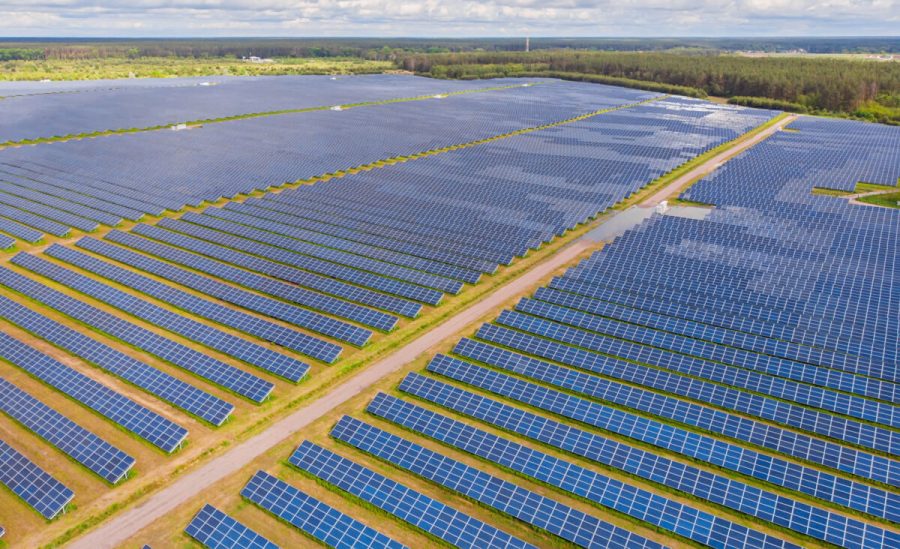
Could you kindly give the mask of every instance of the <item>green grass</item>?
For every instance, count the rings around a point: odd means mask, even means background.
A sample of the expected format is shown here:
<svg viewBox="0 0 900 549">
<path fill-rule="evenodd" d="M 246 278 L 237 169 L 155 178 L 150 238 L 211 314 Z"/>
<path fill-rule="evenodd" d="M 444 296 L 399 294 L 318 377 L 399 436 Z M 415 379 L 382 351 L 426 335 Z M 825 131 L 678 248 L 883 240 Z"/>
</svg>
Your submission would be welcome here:
<svg viewBox="0 0 900 549">
<path fill-rule="evenodd" d="M 234 58 L 199 58 L 147 57 L 137 59 L 119 58 L 58 60 L 20 60 L 0 62 L 0 80 L 13 81 L 32 81 L 45 79 L 58 80 L 81 80 L 210 76 L 304 75 L 315 74 L 354 74 L 377 73 L 395 69 L 394 63 L 386 61 L 372 61 L 359 58 L 276 58 L 273 63 L 250 63 Z"/>
<path fill-rule="evenodd" d="M 900 191 L 861 197 L 857 201 L 889 208 L 900 209 Z"/>
</svg>

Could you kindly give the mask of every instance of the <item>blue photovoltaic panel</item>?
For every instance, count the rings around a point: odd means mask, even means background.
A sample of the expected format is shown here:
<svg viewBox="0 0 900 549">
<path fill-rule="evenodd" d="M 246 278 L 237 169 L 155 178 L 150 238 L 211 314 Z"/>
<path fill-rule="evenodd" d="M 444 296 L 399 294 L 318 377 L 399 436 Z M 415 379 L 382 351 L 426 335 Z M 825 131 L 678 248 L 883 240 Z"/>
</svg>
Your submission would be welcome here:
<svg viewBox="0 0 900 549">
<path fill-rule="evenodd" d="M 204 273 L 212 277 L 231 282 L 286 301 L 385 331 L 389 331 L 396 327 L 398 317 L 334 297 L 316 292 L 235 267 L 144 238 L 120 231 L 112 231 L 104 237 L 108 240 L 128 247 Z M 119 259 L 118 247 L 106 245 L 103 249 L 96 245 L 97 241 L 85 239 L 81 241 L 85 243 L 86 249 Z M 127 263 L 134 260 L 133 256 L 129 256 Z M 349 336 L 344 335 L 338 339 L 345 339 Z"/>
<path fill-rule="evenodd" d="M 889 536 L 881 529 L 784 496 L 688 465 L 581 430 L 547 418 L 488 399 L 435 380 L 410 373 L 401 385 L 402 390 L 449 408 L 541 442 L 654 482 L 660 483 L 689 494 L 745 513 L 770 522 L 781 520 L 786 515 L 785 527 L 819 539 L 846 545 L 858 535 L 869 543 L 879 542 Z M 900 497 L 878 489 L 857 485 L 860 489 L 849 489 L 845 480 L 840 490 L 849 494 L 848 500 L 839 501 L 851 507 L 894 521 L 900 512 Z M 821 528 L 823 524 L 842 525 L 832 530 Z M 822 489 L 830 485 L 823 482 Z"/>
<path fill-rule="evenodd" d="M 357 326 L 238 288 L 215 279 L 200 275 L 174 265 L 87 237 L 77 241 L 76 246 L 164 278 L 208 295 L 262 314 L 359 346 L 365 345 L 372 335 L 371 331 Z M 396 321 L 384 325 L 387 330 L 391 329 Z M 227 277 L 219 277 L 226 281 Z"/>
<path fill-rule="evenodd" d="M 5 297 L 0 295 L 0 316 L 45 340 L 97 366 L 215 425 L 221 425 L 230 415 L 234 409 L 233 405 L 111 347 L 29 309 Z"/>
<path fill-rule="evenodd" d="M 443 297 L 442 292 L 359 270 L 261 243 L 181 221 L 164 218 L 156 226 L 205 241 L 295 267 L 313 273 L 400 297 L 425 303 L 431 305 L 438 305 Z"/>
<path fill-rule="evenodd" d="M 335 221 L 326 215 L 310 210 L 298 209 L 289 214 L 289 207 L 279 208 L 278 204 L 263 200 L 250 199 L 241 203 L 229 203 L 223 206 L 222 212 L 238 213 L 245 217 L 266 220 L 293 228 L 301 228 L 359 243 L 442 263 L 471 272 L 493 274 L 496 270 L 497 264 L 430 247 L 375 234 L 365 231 L 366 227 L 361 224 L 355 227 L 343 227 L 329 223 Z M 213 207 L 204 212 L 213 215 L 218 215 Z"/>
<path fill-rule="evenodd" d="M 459 412 L 599 462 L 624 469 L 631 473 L 724 505 L 754 514 L 753 500 L 764 497 L 783 497 L 747 486 L 743 483 L 694 468 L 641 449 L 631 447 L 527 411 L 510 406 L 421 375 L 409 373 L 400 386 L 401 390 Z M 693 452 L 685 444 L 679 453 L 714 464 L 727 469 L 870 514 L 896 521 L 900 516 L 900 495 L 775 458 L 765 457 L 755 451 L 722 445 L 723 451 Z M 802 522 L 810 513 L 792 516 L 792 521 Z M 728 494 L 742 492 L 743 498 L 731 498 Z M 671 473 L 662 476 L 657 472 L 667 467 Z M 669 444 L 669 450 L 679 450 L 676 446 Z M 702 444 L 692 444 L 691 447 L 702 448 Z M 677 437 L 670 437 L 674 444 Z"/>
<path fill-rule="evenodd" d="M 554 413 L 656 445 L 682 451 L 691 450 L 701 459 L 725 459 L 718 456 L 746 455 L 751 464 L 757 454 L 728 442 L 685 430 L 661 421 L 653 420 L 509 376 L 442 355 L 437 355 L 428 365 L 427 370 L 495 393 Z M 746 439 L 760 446 L 770 445 L 801 456 L 811 461 L 819 462 L 833 469 L 848 472 L 894 485 L 900 484 L 900 462 L 883 457 L 864 453 L 854 449 L 799 435 L 783 440 L 769 441 L 766 437 L 753 433 L 742 433 L 728 431 L 728 435 L 740 440 Z"/>
<path fill-rule="evenodd" d="M 289 459 L 291 464 L 372 504 L 425 531 L 455 546 L 528 548 L 532 546 L 496 528 L 392 480 L 320 446 L 304 441 Z"/>
<path fill-rule="evenodd" d="M 211 549 L 278 549 L 277 545 L 269 541 L 262 536 L 221 511 L 207 503 L 194 517 L 185 529 L 185 533 L 203 545 Z"/>
<path fill-rule="evenodd" d="M 125 207 L 92 197 L 81 192 L 76 192 L 54 185 L 43 183 L 27 177 L 7 173 L 0 173 L 0 180 L 9 182 L 32 191 L 39 191 L 31 196 L 44 198 L 41 193 L 49 196 L 63 199 L 91 208 L 99 213 L 111 214 L 133 221 L 138 221 L 144 214 L 140 211 Z M 112 216 L 110 220 L 116 220 Z"/>
<path fill-rule="evenodd" d="M 659 361 L 668 369 L 726 384 L 747 389 L 823 409 L 853 416 L 858 418 L 893 426 L 900 424 L 900 415 L 895 408 L 883 403 L 837 392 L 739 368 L 723 368 L 718 363 L 672 356 L 673 360 Z M 688 329 L 689 323 L 670 318 L 664 318 L 641 311 L 631 310 L 612 304 L 606 304 L 592 299 L 547 288 L 540 288 L 534 297 L 567 306 L 561 307 L 529 299 L 523 300 L 516 306 L 517 310 L 551 319 L 569 317 L 576 323 L 583 313 L 567 307 L 589 308 L 591 313 L 602 311 L 606 313 L 622 315 L 624 321 L 646 323 L 652 318 L 658 322 L 661 328 L 672 331 L 681 325 Z M 695 324 L 691 332 L 701 332 L 698 337 L 728 337 L 728 342 L 737 345 L 750 340 L 756 343 L 756 338 L 744 333 L 726 334 L 725 330 Z M 771 350 L 767 345 L 766 352 L 775 352 L 779 349 L 785 349 L 787 345 L 773 345 Z M 778 342 L 766 338 L 765 342 Z M 583 316 L 593 318 L 593 314 Z"/>
<path fill-rule="evenodd" d="M 25 241 L 31 243 L 35 243 L 39 241 L 43 238 L 44 234 L 41 232 L 26 226 L 19 222 L 9 219 L 0 217 L 0 230 Z"/>
<path fill-rule="evenodd" d="M 534 526 L 548 531 L 564 539 L 585 547 L 660 547 L 656 543 L 548 498 L 535 493 L 369 425 L 345 415 L 331 432 L 333 437 L 464 495 Z"/>
<path fill-rule="evenodd" d="M 59 515 L 73 498 L 74 494 L 71 490 L 44 471 L 38 466 L 5 442 L 0 439 L 0 481 L 9 489 L 21 498 L 45 518 L 49 520 Z"/>
<path fill-rule="evenodd" d="M 263 346 L 232 335 L 185 316 L 174 313 L 167 309 L 153 304 L 127 293 L 30 254 L 22 252 L 12 259 L 13 264 L 30 270 L 136 316 L 155 325 L 173 332 L 295 382 L 303 378 L 310 367 L 296 359 L 273 351 Z"/>
<path fill-rule="evenodd" d="M 0 204 L 6 207 L 23 210 L 28 213 L 47 218 L 56 223 L 68 227 L 73 227 L 87 232 L 91 232 L 97 229 L 101 225 L 98 222 L 42 204 L 42 203 L 30 201 L 19 197 L 0 192 Z"/>
<path fill-rule="evenodd" d="M 5 379 L 0 378 L 0 409 L 17 421 L 55 446 L 75 460 L 108 482 L 115 484 L 124 478 L 135 463 L 135 459 L 25 392 Z"/>
<path fill-rule="evenodd" d="M 606 476 L 596 472 L 428 410 L 380 392 L 369 405 L 367 411 L 419 433 L 555 487 L 705 545 L 748 546 L 786 547 L 791 545 L 775 537 Z M 871 527 L 872 535 L 866 540 L 884 541 L 884 530 Z M 765 509 L 772 502 L 764 501 L 759 505 Z"/>
<path fill-rule="evenodd" d="M 172 453 L 187 437 L 187 430 L 177 424 L 81 373 L 42 353 L 22 342 L 0 331 L 0 357 L 17 366 L 37 378 L 163 450 Z"/>
<path fill-rule="evenodd" d="M 229 307 L 201 298 L 125 269 L 97 259 L 75 250 L 55 244 L 45 250 L 46 254 L 129 287 L 200 317 L 203 317 L 329 363 L 334 362 L 342 350 L 340 346 L 310 336 Z"/>
<path fill-rule="evenodd" d="M 462 282 L 453 280 L 440 276 L 346 252 L 304 242 L 267 231 L 256 229 L 209 216 L 189 212 L 181 216 L 181 220 L 277 247 L 340 264 L 453 294 L 459 293 L 463 286 Z"/>
<path fill-rule="evenodd" d="M 671 376 L 661 384 L 665 390 L 700 400 L 727 409 L 770 420 L 814 434 L 821 434 L 874 449 L 893 453 L 895 447 L 900 447 L 900 436 L 886 429 L 751 394 L 709 383 Z M 541 337 L 532 338 L 535 349 L 529 349 L 534 355 L 555 358 L 572 355 L 572 345 L 590 349 L 594 347 L 589 340 L 593 338 L 592 334 L 584 332 L 584 340 L 575 335 L 565 345 L 552 340 L 556 333 L 556 326 L 540 325 L 532 330 L 528 329 L 533 322 L 545 322 L 504 310 L 499 320 L 505 326 L 523 329 Z M 670 400 L 679 411 L 665 412 L 676 419 L 684 414 L 681 410 L 692 408 L 695 412 L 691 415 L 703 418 L 691 422 L 702 422 L 704 428 L 721 432 L 726 424 L 741 424 L 752 426 L 754 421 L 695 404 L 678 402 Z M 634 406 L 655 408 L 649 401 L 665 402 L 666 397 L 650 392 L 636 392 L 632 399 Z M 599 362 L 614 362 L 608 358 L 581 351 L 588 364 L 594 357 Z M 636 364 L 628 367 L 639 371 L 648 368 Z M 652 379 L 658 373 L 651 368 L 647 374 Z M 623 360 L 619 368 L 625 368 Z"/>
<path fill-rule="evenodd" d="M 456 266 L 447 263 L 415 256 L 409 249 L 403 252 L 356 241 L 350 238 L 332 236 L 324 230 L 320 232 L 314 229 L 323 229 L 323 225 L 318 225 L 311 221 L 306 224 L 316 228 L 311 230 L 297 226 L 298 222 L 285 223 L 246 213 L 229 207 L 238 203 L 228 203 L 223 208 L 211 207 L 203 211 L 204 215 L 226 220 L 275 233 L 372 258 L 473 284 L 480 280 L 481 273 L 475 270 Z M 272 216 L 279 216 L 274 211 Z"/>
<path fill-rule="evenodd" d="M 330 506 L 304 493 L 298 489 L 263 471 L 258 471 L 241 491 L 242 496 L 309 535 L 336 549 L 370 548 L 375 549 L 405 549 L 403 545 Z"/>
<path fill-rule="evenodd" d="M 422 309 L 422 305 L 402 298 L 381 293 L 306 271 L 217 245 L 157 227 L 140 224 L 131 229 L 133 233 L 181 248 L 272 277 L 362 304 L 378 308 L 412 318 L 416 317 Z"/>
<path fill-rule="evenodd" d="M 29 200 L 39 204 L 55 208 L 64 214 L 67 218 L 77 216 L 110 226 L 116 226 L 122 222 L 122 218 L 69 200 L 38 192 L 5 182 L 0 175 L 0 191 L 4 198 L 8 195 Z"/>
<path fill-rule="evenodd" d="M 735 377 L 734 369 L 722 369 L 721 363 L 762 372 L 755 379 L 769 379 L 764 373 L 805 370 L 812 377 L 817 371 L 828 372 L 812 366 L 736 349 L 607 319 L 540 302 L 525 300 L 516 310 L 543 317 L 539 319 L 522 315 L 513 311 L 505 311 L 498 322 L 560 341 L 567 344 L 573 343 L 592 350 L 650 364 L 673 364 L 673 369 L 688 370 L 694 375 L 715 380 L 719 377 Z M 855 415 L 867 420 L 892 425 L 897 423 L 892 410 L 857 398 L 850 407 L 836 401 L 833 393 L 817 393 L 806 397 L 802 388 L 798 397 L 807 399 L 801 402 L 819 406 L 834 411 L 853 407 Z M 843 381 L 865 383 L 865 378 L 843 374 Z M 778 416 L 787 417 L 792 414 L 779 411 Z M 560 322 L 579 328 L 564 326 Z M 891 385 L 882 383 L 885 388 Z"/>
<path fill-rule="evenodd" d="M 92 327 L 161 358 L 190 372 L 220 385 L 255 402 L 262 402 L 272 391 L 274 384 L 220 361 L 133 324 L 109 313 L 88 305 L 77 299 L 57 291 L 8 269 L 0 268 L 0 283 Z"/>
<path fill-rule="evenodd" d="M 43 233 L 51 234 L 55 236 L 64 237 L 70 233 L 69 227 L 46 218 L 26 212 L 20 209 L 0 203 L 0 216 L 8 218 L 23 225 L 38 229 Z"/>
</svg>

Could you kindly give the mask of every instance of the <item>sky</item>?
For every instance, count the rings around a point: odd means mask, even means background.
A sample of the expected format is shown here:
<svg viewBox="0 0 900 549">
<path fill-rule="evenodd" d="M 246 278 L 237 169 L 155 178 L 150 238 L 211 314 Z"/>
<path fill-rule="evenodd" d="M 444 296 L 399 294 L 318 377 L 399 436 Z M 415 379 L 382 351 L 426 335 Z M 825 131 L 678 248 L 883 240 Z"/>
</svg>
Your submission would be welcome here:
<svg viewBox="0 0 900 549">
<path fill-rule="evenodd" d="M 570 0 L 0 0 L 0 36 L 84 37 L 351 36 L 423 36 L 444 37 L 509 36 L 896 36 L 900 27 L 900 0 Z"/>
</svg>

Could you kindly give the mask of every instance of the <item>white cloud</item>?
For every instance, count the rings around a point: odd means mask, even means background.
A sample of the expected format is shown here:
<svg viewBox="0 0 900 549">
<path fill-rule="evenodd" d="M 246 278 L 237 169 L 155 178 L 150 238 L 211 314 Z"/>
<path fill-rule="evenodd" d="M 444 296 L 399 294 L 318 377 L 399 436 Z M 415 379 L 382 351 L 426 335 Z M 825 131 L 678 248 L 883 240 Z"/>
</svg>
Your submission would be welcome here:
<svg viewBox="0 0 900 549">
<path fill-rule="evenodd" d="M 0 6 L 0 36 L 91 36 L 128 35 L 161 36 L 295 35 L 312 36 L 443 36 L 447 37 L 530 34 L 534 36 L 604 36 L 794 35 L 894 35 L 900 21 L 900 0 L 698 0 L 420 0 L 129 0 L 4 0 Z"/>
</svg>

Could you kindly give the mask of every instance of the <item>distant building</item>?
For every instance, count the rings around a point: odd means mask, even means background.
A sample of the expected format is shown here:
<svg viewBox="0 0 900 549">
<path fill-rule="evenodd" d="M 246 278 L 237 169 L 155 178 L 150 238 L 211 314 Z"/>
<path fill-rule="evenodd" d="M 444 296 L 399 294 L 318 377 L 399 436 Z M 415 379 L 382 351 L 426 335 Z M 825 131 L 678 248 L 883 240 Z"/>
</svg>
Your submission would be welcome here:
<svg viewBox="0 0 900 549">
<path fill-rule="evenodd" d="M 261 58 L 257 56 L 252 56 L 246 57 L 242 57 L 243 62 L 256 63 L 274 63 L 274 60 L 270 58 Z"/>
</svg>

